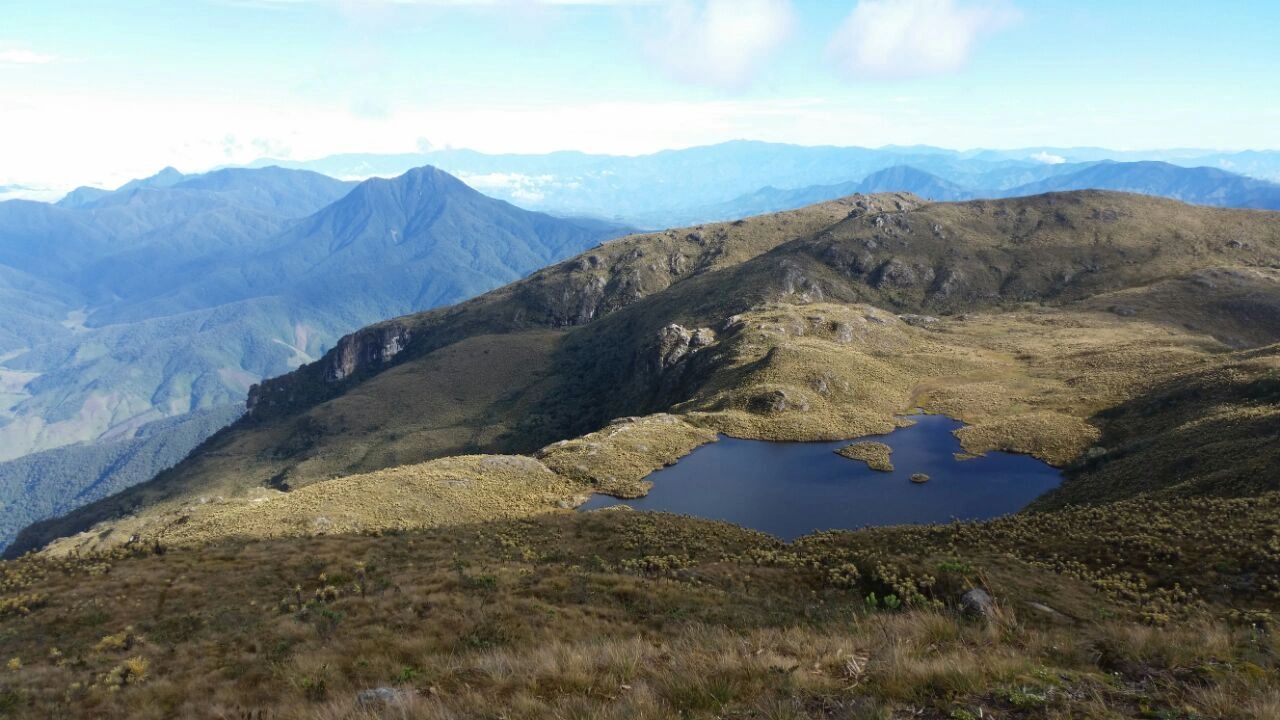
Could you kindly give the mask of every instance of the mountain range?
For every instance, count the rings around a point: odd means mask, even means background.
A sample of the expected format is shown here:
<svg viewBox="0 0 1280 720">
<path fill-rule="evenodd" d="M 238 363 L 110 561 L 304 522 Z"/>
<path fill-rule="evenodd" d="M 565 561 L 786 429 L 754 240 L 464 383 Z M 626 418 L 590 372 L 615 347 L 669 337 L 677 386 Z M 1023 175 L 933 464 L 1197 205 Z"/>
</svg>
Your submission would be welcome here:
<svg viewBox="0 0 1280 720">
<path fill-rule="evenodd" d="M 1018 451 L 1069 469 L 1068 482 L 1041 502 L 1047 507 L 1155 496 L 1239 495 L 1274 490 L 1276 408 L 1269 407 L 1280 329 L 1280 214 L 1193 206 L 1129 193 L 1076 191 L 1009 199 L 935 203 L 904 193 L 855 196 L 787 212 L 618 239 L 460 305 L 383 321 L 345 337 L 320 359 L 250 389 L 245 416 L 158 478 L 25 531 L 13 547 L 23 551 L 60 539 L 62 551 L 109 547 L 136 535 L 195 542 L 235 534 L 306 534 L 321 523 L 353 530 L 443 524 L 532 512 L 583 491 L 639 496 L 645 475 L 720 433 L 770 440 L 836 439 L 890 432 L 898 414 L 913 406 L 965 420 L 960 439 L 967 452 Z M 420 512 L 390 498 L 425 479 L 509 462 L 475 454 L 535 456 L 564 482 L 555 493 L 523 497 L 517 483 L 488 505 L 423 487 Z"/>
<path fill-rule="evenodd" d="M 863 194 L 894 191 L 910 192 L 924 198 L 940 201 L 1028 196 L 1050 192 L 1089 189 L 1106 189 L 1172 198 L 1197 205 L 1280 210 L 1280 184 L 1251 178 L 1208 167 L 1183 167 L 1159 161 L 1122 162 L 1102 161 L 1093 163 L 1054 166 L 1054 173 L 1048 177 L 1010 187 L 997 186 L 981 188 L 963 186 L 931 173 L 906 165 L 893 166 L 873 173 L 858 181 L 785 190 L 767 187 L 720 204 L 685 211 L 682 219 L 689 222 L 724 219 L 794 208 L 858 193 Z"/>
<path fill-rule="evenodd" d="M 870 174 L 905 165 L 936 176 L 965 190 L 969 197 L 1003 197 L 1032 193 L 1012 189 L 1081 170 L 1091 164 L 1108 161 L 1122 163 L 1157 161 L 1185 168 L 1207 167 L 1271 182 L 1280 182 L 1280 151 L 1227 152 L 1187 149 L 1120 151 L 1098 148 L 1037 147 L 1006 150 L 981 149 L 960 151 L 927 146 L 890 146 L 879 148 L 794 145 L 753 141 L 734 141 L 714 145 L 672 150 L 637 156 L 616 156 L 566 152 L 531 155 L 486 154 L 464 149 L 442 149 L 394 155 L 345 154 L 304 161 L 265 159 L 252 165 L 278 164 L 344 178 L 397 175 L 410 168 L 429 164 L 450 172 L 481 191 L 528 208 L 554 213 L 597 216 L 648 229 L 733 218 L 782 208 L 732 202 L 768 187 L 799 191 L 809 189 L 808 202 L 840 197 L 812 189 L 864 181 Z"/>
<path fill-rule="evenodd" d="M 231 419 L 253 384 L 320 357 L 344 333 L 375 320 L 458 302 L 624 231 L 617 223 L 536 213 L 484 196 L 447 173 L 430 167 L 411 169 L 395 178 L 343 182 L 312 171 L 267 166 L 188 175 L 170 167 L 111 191 L 80 187 L 55 204 L 13 200 L 0 207 L 0 460 L 0 478 L 26 476 L 40 468 L 83 468 L 78 480 L 52 479 L 49 487 L 76 487 L 72 501 L 27 504 L 45 514 L 96 499 L 173 463 L 217 428 L 210 418 Z M 636 223 L 675 221 L 691 224 L 784 211 L 851 195 L 901 191 L 936 202 L 1029 195 L 1050 191 L 1101 188 L 1173 197 L 1191 203 L 1253 208 L 1280 208 L 1279 185 L 1218 170 L 1151 161 L 1114 162 L 1085 151 L 1044 160 L 1050 153 L 957 153 L 930 148 L 811 148 L 755 143 L 733 143 L 629 159 L 559 153 L 546 156 L 489 156 L 463 151 L 441 151 L 431 157 L 463 166 L 481 185 L 511 181 L 505 192 L 521 202 L 610 216 L 596 202 L 637 210 Z M 560 187 L 551 170 L 573 174 L 561 190 L 519 198 L 518 177 L 538 177 L 546 188 Z M 0 542 L 40 514 L 21 512 L 11 499 Z M 370 156 L 360 161 L 365 172 L 406 160 Z M 667 198 L 665 210 L 645 210 L 647 193 Z M 736 196 L 727 194 L 767 177 L 778 181 Z M 786 189 L 785 184 L 814 178 L 841 181 Z M 634 277 L 618 277 L 602 293 L 636 284 Z M 681 206 L 698 197 L 721 198 L 710 205 Z M 47 453 L 25 464 L 8 464 L 32 453 Z M 920 164 L 894 164 L 857 174 L 891 159 Z M 102 463 L 128 453 L 129 463 Z"/>
<path fill-rule="evenodd" d="M 108 193 L 77 191 L 56 205 L 23 201 L 0 202 L 0 296 L 8 300 L 0 314 L 0 461 L 77 443 L 115 443 L 175 430 L 175 417 L 221 409 L 209 417 L 231 419 L 226 410 L 242 402 L 250 385 L 323 354 L 342 334 L 374 320 L 459 301 L 623 232 L 618 225 L 599 221 L 554 218 L 483 196 L 449 175 L 430 168 L 356 184 L 305 171 L 267 168 L 222 170 L 190 177 L 171 169 Z M 58 478 L 58 497 L 86 500 L 120 486 L 97 462 L 106 450 L 69 449 L 76 460 L 39 458 L 40 467 L 82 467 L 81 478 Z M 218 427 L 206 420 L 189 425 L 168 444 L 148 444 L 165 452 L 125 471 L 133 481 L 180 458 Z M 7 494 L 0 544 L 34 516 L 19 508 L 63 508 L 24 501 Z M 0 463 L 0 478 L 26 472 Z"/>
</svg>

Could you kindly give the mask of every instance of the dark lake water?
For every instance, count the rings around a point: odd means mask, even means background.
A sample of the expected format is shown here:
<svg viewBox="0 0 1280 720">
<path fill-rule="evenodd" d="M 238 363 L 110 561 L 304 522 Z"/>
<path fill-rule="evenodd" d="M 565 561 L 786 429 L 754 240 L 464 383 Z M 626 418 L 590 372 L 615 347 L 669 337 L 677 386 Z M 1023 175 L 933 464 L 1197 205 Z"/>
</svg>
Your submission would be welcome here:
<svg viewBox="0 0 1280 720">
<path fill-rule="evenodd" d="M 624 503 L 638 510 L 666 511 L 732 522 L 789 540 L 814 531 L 882 525 L 947 522 L 956 519 L 985 519 L 1016 512 L 1061 481 L 1060 471 L 1030 456 L 993 452 L 975 459 L 956 460 L 952 454 L 963 451 L 952 432 L 963 424 L 941 415 L 916 415 L 916 425 L 885 435 L 858 439 L 880 441 L 892 447 L 893 472 L 872 471 L 865 463 L 838 456 L 834 451 L 854 441 L 787 443 L 726 438 L 699 448 L 673 465 L 650 474 L 653 488 L 644 498 L 625 500 L 595 494 L 581 509 L 588 510 Z M 931 479 L 923 485 L 909 482 L 913 473 L 926 473 Z"/>
</svg>

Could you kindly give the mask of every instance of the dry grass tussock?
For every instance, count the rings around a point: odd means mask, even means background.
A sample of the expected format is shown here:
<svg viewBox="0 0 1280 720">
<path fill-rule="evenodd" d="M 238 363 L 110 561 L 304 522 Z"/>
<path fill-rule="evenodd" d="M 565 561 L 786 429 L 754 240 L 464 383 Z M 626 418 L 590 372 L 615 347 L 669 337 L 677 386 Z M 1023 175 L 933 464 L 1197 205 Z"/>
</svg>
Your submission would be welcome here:
<svg viewBox="0 0 1280 720">
<path fill-rule="evenodd" d="M 790 545 L 733 526 L 650 513 L 588 513 L 383 535 L 267 540 L 184 549 L 141 545 L 100 556 L 58 559 L 41 556 L 0 564 L 3 596 L 45 594 L 45 603 L 0 619 L 0 657 L 18 660 L 0 673 L 0 715 L 16 718 L 206 718 L 895 717 L 962 718 L 1170 717 L 1261 718 L 1276 704 L 1280 647 L 1269 629 L 1277 568 L 1274 496 L 1255 508 L 1237 501 L 1208 501 L 1011 518 L 997 523 L 818 535 Z M 965 618 L 956 607 L 959 595 L 977 582 L 990 589 L 999 606 L 990 621 Z M 1150 598 L 1179 585 L 1188 591 L 1164 619 L 1149 614 Z M 1247 581 L 1222 599 L 1204 565 Z M 388 687 L 391 705 L 360 703 L 360 691 Z M 1186 526 L 1189 513 L 1207 519 L 1211 533 Z M 1168 518 L 1154 532 L 1134 519 L 1142 516 Z M 1114 556 L 1094 557 L 1099 544 L 1116 550 Z"/>
</svg>

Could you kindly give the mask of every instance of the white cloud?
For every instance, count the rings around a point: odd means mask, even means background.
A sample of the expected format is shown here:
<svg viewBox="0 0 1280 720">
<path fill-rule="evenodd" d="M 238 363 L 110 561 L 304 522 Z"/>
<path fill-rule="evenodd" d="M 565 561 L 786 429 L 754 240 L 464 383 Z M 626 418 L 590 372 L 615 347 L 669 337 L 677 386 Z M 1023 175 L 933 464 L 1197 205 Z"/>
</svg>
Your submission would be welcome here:
<svg viewBox="0 0 1280 720">
<path fill-rule="evenodd" d="M 1052 154 L 1044 151 L 1040 151 L 1030 156 L 1030 159 L 1044 164 L 1053 165 L 1062 164 L 1067 162 L 1066 158 L 1059 155 Z"/>
<path fill-rule="evenodd" d="M 1002 0 L 861 0 L 837 30 L 828 44 L 828 56 L 841 71 L 853 77 L 889 79 L 926 76 L 954 72 L 966 63 L 977 41 L 984 36 L 1007 27 L 1020 17 L 1016 8 Z"/>
<path fill-rule="evenodd" d="M 650 43 L 649 52 L 679 80 L 733 89 L 748 84 L 764 61 L 791 35 L 795 20 L 790 0 L 706 0 L 702 2 L 684 0 L 671 3 L 664 14 L 665 26 Z"/>
<path fill-rule="evenodd" d="M 38 65 L 47 64 L 56 60 L 55 56 L 25 49 L 0 47 L 0 66 L 9 65 Z"/>
<path fill-rule="evenodd" d="M 535 175 L 496 172 L 481 174 L 463 174 L 459 177 L 470 186 L 482 191 L 505 196 L 526 203 L 536 204 L 545 199 L 545 192 L 552 188 L 575 185 L 572 183 L 560 183 L 555 176 L 547 174 Z"/>
</svg>

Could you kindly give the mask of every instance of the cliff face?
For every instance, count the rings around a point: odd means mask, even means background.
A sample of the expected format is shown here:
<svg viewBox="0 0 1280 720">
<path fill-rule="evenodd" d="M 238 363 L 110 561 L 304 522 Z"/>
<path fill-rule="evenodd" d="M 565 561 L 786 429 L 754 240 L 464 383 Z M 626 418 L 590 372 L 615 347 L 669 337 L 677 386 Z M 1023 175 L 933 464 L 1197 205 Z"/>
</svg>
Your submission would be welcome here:
<svg viewBox="0 0 1280 720">
<path fill-rule="evenodd" d="M 408 328 L 397 323 L 388 325 L 360 331 L 342 338 L 336 348 L 325 371 L 325 379 L 330 382 L 339 382 L 360 370 L 388 363 L 405 348 L 412 336 Z"/>
<path fill-rule="evenodd" d="M 365 328 L 341 338 L 335 347 L 310 369 L 309 376 L 319 374 L 327 384 L 336 384 L 362 372 L 380 370 L 394 360 L 409 345 L 413 334 L 408 325 L 396 320 Z M 291 374 L 267 380 L 250 388 L 246 404 L 249 414 L 268 412 L 273 409 L 289 405 L 296 399 L 291 391 L 295 386 Z"/>
</svg>

